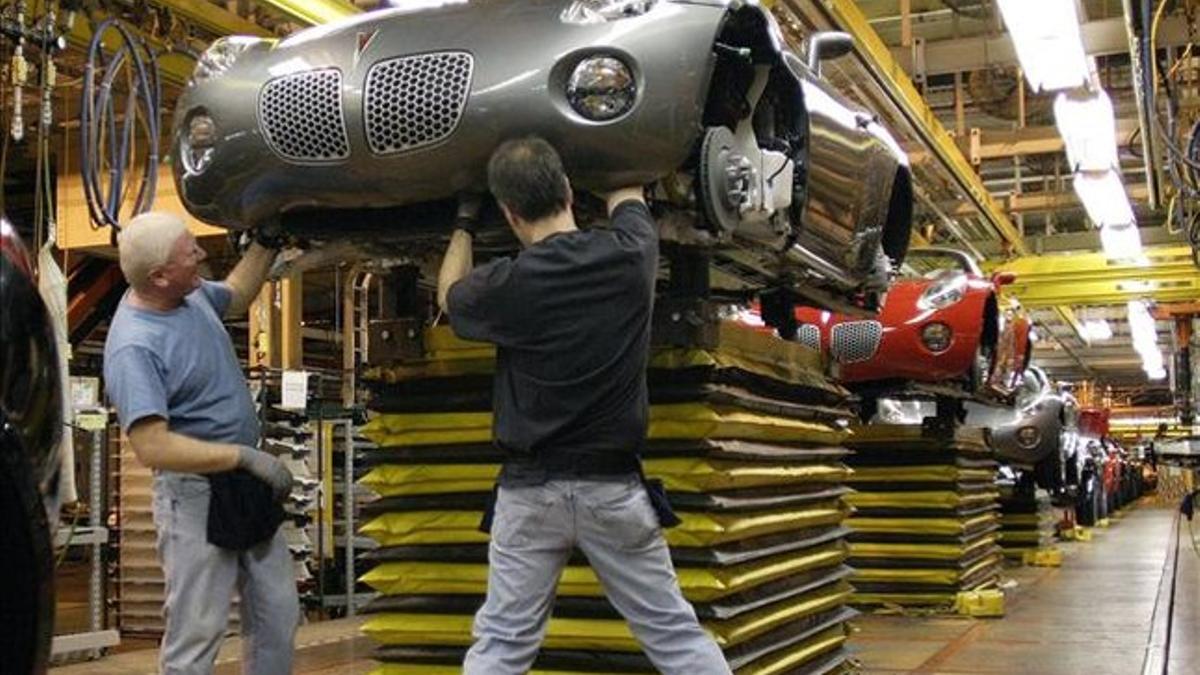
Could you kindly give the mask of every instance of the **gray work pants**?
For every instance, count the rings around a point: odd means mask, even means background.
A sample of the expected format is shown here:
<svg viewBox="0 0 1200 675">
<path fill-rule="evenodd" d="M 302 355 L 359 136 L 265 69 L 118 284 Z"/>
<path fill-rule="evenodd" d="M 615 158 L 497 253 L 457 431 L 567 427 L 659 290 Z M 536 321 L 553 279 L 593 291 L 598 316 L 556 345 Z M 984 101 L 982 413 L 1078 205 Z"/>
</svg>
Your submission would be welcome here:
<svg viewBox="0 0 1200 675">
<path fill-rule="evenodd" d="M 161 646 L 160 667 L 165 675 L 210 674 L 225 632 L 235 587 L 239 594 L 242 641 L 242 671 L 250 675 L 284 675 L 292 672 L 295 632 L 300 618 L 293 564 L 282 533 L 244 552 L 233 552 L 207 543 L 206 523 L 210 492 L 208 481 L 200 477 L 164 473 L 155 478 L 154 509 L 158 553 L 163 566 L 166 587 L 164 613 L 166 627 Z"/>
<path fill-rule="evenodd" d="M 616 482 L 555 480 L 536 487 L 500 488 L 491 533 L 487 598 L 474 620 L 474 643 L 464 660 L 465 675 L 502 675 L 528 672 L 534 661 L 547 628 L 559 576 L 575 545 L 586 555 L 612 605 L 621 613 L 654 666 L 665 675 L 728 675 L 731 671 L 715 641 L 700 627 L 693 607 L 683 598 L 654 509 L 639 478 Z"/>
</svg>

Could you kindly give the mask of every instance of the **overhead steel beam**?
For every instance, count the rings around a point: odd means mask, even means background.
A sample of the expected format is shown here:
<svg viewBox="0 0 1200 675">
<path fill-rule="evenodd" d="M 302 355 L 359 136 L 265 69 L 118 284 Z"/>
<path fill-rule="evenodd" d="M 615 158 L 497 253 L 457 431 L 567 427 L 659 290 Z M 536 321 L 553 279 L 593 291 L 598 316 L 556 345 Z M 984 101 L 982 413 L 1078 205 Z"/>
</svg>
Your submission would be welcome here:
<svg viewBox="0 0 1200 675">
<path fill-rule="evenodd" d="M 1115 350 L 1121 353 L 1107 354 L 1102 355 L 1081 349 L 1082 356 L 1093 370 L 1137 369 L 1140 373 L 1142 361 L 1141 357 L 1128 345 L 1124 345 Z M 1058 370 L 1077 370 L 1078 366 L 1071 359 L 1071 355 L 1062 356 L 1056 355 L 1052 356 L 1044 352 L 1035 352 L 1035 360 L 1040 367 Z"/>
<path fill-rule="evenodd" d="M 1173 304 L 1161 304 L 1154 307 L 1151 312 L 1155 319 L 1164 320 L 1174 320 L 1182 318 L 1189 318 L 1200 317 L 1200 298 L 1195 301 Z"/>
<path fill-rule="evenodd" d="M 1091 341 L 1088 331 L 1084 328 L 1082 323 L 1078 318 L 1071 307 L 1063 305 L 1056 305 L 1053 309 L 1058 318 L 1072 330 L 1077 338 L 1085 345 L 1090 345 Z M 1082 362 L 1079 363 L 1082 367 Z"/>
<path fill-rule="evenodd" d="M 310 25 L 317 25 L 331 22 L 361 13 L 360 9 L 353 4 L 344 0 L 259 0 L 262 4 L 273 7 L 294 18 Z"/>
<path fill-rule="evenodd" d="M 170 50 L 166 44 L 154 38 L 143 34 L 148 43 L 159 55 L 157 59 L 163 82 L 178 86 L 184 86 L 190 78 L 195 66 L 195 60 L 183 53 Z M 88 20 L 79 16 L 65 36 L 69 44 L 86 54 L 93 36 L 93 32 Z M 121 48 L 124 44 L 115 30 L 109 30 L 103 38 L 102 44 L 106 52 L 110 54 Z M 108 17 L 98 10 L 91 14 L 97 23 Z"/>
<path fill-rule="evenodd" d="M 1099 253 L 1028 256 L 1003 263 L 998 269 L 1016 274 L 1016 281 L 1005 288 L 1005 293 L 1016 298 L 1027 308 L 1067 305 L 1073 306 L 1114 305 L 1137 299 L 1147 299 L 1159 302 L 1191 302 L 1200 296 L 1200 269 L 1193 264 L 1190 247 L 1182 245 L 1145 249 L 1150 266 L 1141 266 L 1128 261 L 1112 261 Z"/>
<path fill-rule="evenodd" d="M 1017 65 L 1017 58 L 1011 40 L 1007 33 L 996 36 L 982 36 L 923 42 L 923 72 L 926 76 L 985 69 L 994 66 Z M 1086 53 L 1091 56 L 1128 53 L 1129 45 L 1124 18 L 1117 17 L 1081 23 L 1080 27 Z M 1179 17 L 1164 17 L 1159 28 L 1159 45 L 1187 44 L 1187 22 Z M 890 47 L 893 59 L 909 73 L 913 73 L 914 50 L 922 47 Z"/>
<path fill-rule="evenodd" d="M 195 25 L 218 35 L 252 35 L 260 37 L 271 37 L 275 35 L 257 24 L 206 0 L 151 0 L 152 3 L 170 10 Z"/>
<path fill-rule="evenodd" d="M 1060 153 L 1064 151 L 1065 145 L 1060 133 L 1056 126 L 1047 125 L 1007 130 L 979 129 L 977 145 L 969 138 L 957 139 L 959 150 L 972 161 L 1009 158 L 1017 156 Z M 1118 118 L 1116 122 L 1116 134 L 1119 141 L 1128 138 L 1140 127 L 1136 118 Z M 904 146 L 912 165 L 930 160 L 931 155 L 925 148 Z"/>
<path fill-rule="evenodd" d="M 1071 232 L 1034 236 L 1029 238 L 1031 243 L 1037 251 L 1044 253 L 1050 253 L 1076 251 L 1094 251 L 1100 247 L 1099 231 L 1094 228 L 1087 231 Z M 1142 244 L 1147 247 L 1179 244 L 1180 239 L 1178 234 L 1172 234 L 1163 227 L 1159 226 L 1139 227 Z"/>
<path fill-rule="evenodd" d="M 814 11 L 820 13 L 830 25 L 853 36 L 855 52 L 867 72 L 884 91 L 939 163 L 943 165 L 953 180 L 968 196 L 970 202 L 1017 254 L 1027 254 L 1029 250 L 1021 235 L 988 192 L 949 134 L 912 84 L 910 79 L 852 0 L 780 0 L 780 4 L 801 15 L 810 15 Z"/>
<path fill-rule="evenodd" d="M 999 200 L 1007 213 L 1029 213 L 1078 209 L 1084 208 L 1073 191 L 1055 192 L 1013 193 Z M 949 216 L 958 217 L 974 215 L 977 210 L 969 203 L 958 203 L 951 205 L 944 205 Z M 1145 201 L 1148 191 L 1145 184 L 1125 185 L 1127 196 L 1133 201 Z"/>
</svg>

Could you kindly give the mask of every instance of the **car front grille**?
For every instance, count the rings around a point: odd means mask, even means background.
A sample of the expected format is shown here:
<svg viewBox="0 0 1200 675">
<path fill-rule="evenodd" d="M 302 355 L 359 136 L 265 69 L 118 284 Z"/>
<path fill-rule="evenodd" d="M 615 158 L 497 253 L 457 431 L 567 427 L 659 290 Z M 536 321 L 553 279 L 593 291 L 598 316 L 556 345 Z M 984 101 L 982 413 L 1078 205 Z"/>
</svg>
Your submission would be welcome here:
<svg viewBox="0 0 1200 675">
<path fill-rule="evenodd" d="M 838 363 L 854 363 L 868 360 L 874 356 L 879 347 L 882 334 L 882 325 L 877 321 L 853 321 L 834 325 L 831 332 L 831 355 Z"/>
<path fill-rule="evenodd" d="M 367 76 L 364 112 L 367 138 L 371 152 L 378 154 L 389 154 L 409 151 L 440 142 L 452 134 L 460 121 L 470 89 L 473 67 L 473 57 L 466 52 L 439 52 L 384 60 L 372 66 Z"/>
<path fill-rule="evenodd" d="M 285 159 L 297 162 L 327 162 L 343 160 L 349 157 L 349 143 L 343 115 L 342 76 L 339 70 L 331 68 L 283 75 L 268 81 L 261 91 L 259 102 L 260 124 L 270 147 Z"/>
<path fill-rule="evenodd" d="M 818 326 L 811 324 L 804 324 L 798 327 L 797 340 L 800 344 L 815 350 L 820 350 L 820 332 Z"/>
</svg>

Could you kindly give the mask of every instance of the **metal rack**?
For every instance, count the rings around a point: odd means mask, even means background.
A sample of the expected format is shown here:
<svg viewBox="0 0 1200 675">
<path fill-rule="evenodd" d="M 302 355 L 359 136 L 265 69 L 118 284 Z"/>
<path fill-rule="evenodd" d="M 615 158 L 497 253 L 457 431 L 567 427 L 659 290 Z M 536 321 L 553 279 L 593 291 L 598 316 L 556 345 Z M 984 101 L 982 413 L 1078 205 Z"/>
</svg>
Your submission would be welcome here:
<svg viewBox="0 0 1200 675">
<path fill-rule="evenodd" d="M 103 473 L 103 455 L 107 448 L 107 429 L 108 412 L 103 410 L 76 413 L 76 425 L 92 433 L 92 445 L 90 463 L 89 520 L 87 527 L 58 528 L 54 540 L 55 548 L 77 545 L 91 546 L 88 604 L 88 628 L 86 632 L 54 636 L 51 646 L 51 660 L 63 660 L 70 656 L 82 656 L 89 659 L 100 658 L 104 649 L 118 645 L 120 638 L 118 631 L 104 627 L 104 587 L 103 548 L 109 545 L 109 530 L 104 526 Z"/>
</svg>

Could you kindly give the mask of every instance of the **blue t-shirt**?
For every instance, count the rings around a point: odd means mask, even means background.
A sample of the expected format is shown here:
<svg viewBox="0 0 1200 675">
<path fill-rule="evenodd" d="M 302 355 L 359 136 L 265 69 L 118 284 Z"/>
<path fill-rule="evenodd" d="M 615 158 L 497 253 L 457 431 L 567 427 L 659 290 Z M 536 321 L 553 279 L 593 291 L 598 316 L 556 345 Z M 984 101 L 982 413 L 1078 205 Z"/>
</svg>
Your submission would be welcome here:
<svg viewBox="0 0 1200 675">
<path fill-rule="evenodd" d="M 166 312 L 133 307 L 127 296 L 121 302 L 110 325 L 104 351 L 104 375 L 107 394 L 115 406 L 122 429 L 127 432 L 134 423 L 147 417 L 160 417 L 167 421 L 169 430 L 201 440 L 255 446 L 258 441 L 260 430 L 252 398 L 229 336 L 220 318 L 232 300 L 232 291 L 223 283 L 204 281 L 201 287 L 187 295 L 180 306 Z"/>
</svg>

